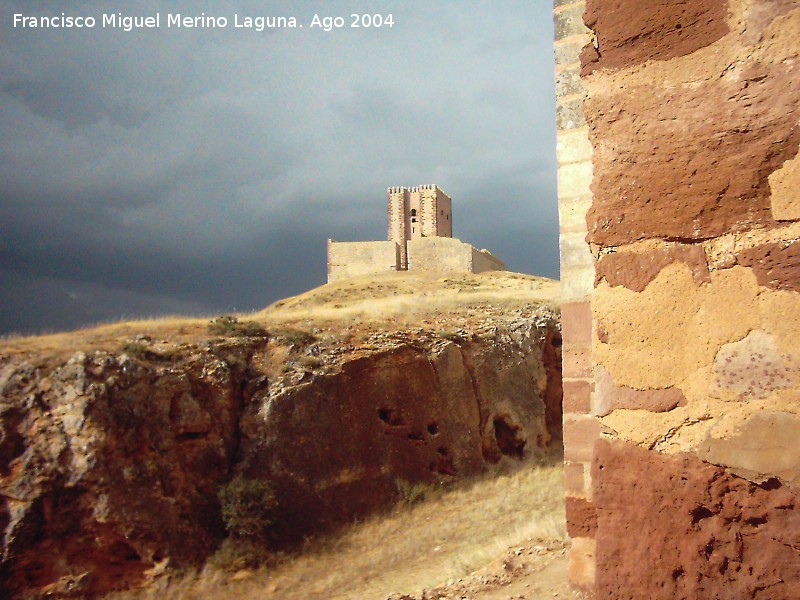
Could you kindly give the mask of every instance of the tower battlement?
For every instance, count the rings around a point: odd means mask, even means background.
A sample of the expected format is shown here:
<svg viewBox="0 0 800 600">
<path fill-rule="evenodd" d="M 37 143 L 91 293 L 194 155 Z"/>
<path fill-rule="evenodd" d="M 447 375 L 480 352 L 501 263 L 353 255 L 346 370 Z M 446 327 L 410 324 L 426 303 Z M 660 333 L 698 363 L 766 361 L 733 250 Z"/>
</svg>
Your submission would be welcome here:
<svg viewBox="0 0 800 600">
<path fill-rule="evenodd" d="M 452 237 L 452 201 L 449 195 L 435 184 L 429 184 L 410 187 L 390 187 L 388 195 L 388 239 L 397 243 L 400 248 L 401 268 L 408 269 L 407 241 L 426 237 Z"/>
</svg>

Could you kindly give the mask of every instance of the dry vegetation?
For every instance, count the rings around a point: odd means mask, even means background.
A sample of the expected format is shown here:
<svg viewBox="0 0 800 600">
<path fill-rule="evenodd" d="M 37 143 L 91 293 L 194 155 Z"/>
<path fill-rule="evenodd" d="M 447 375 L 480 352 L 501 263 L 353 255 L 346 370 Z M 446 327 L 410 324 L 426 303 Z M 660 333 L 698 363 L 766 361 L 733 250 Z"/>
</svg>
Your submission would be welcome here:
<svg viewBox="0 0 800 600">
<path fill-rule="evenodd" d="M 367 329 L 389 325 L 423 327 L 440 315 L 458 314 L 465 319 L 494 310 L 500 311 L 505 307 L 518 307 L 524 303 L 557 305 L 560 283 L 549 279 L 508 272 L 489 272 L 476 275 L 460 274 L 445 276 L 403 272 L 339 281 L 316 288 L 303 294 L 280 301 L 256 313 L 234 315 L 241 321 L 253 322 L 266 329 L 290 327 L 302 331 L 323 327 L 336 331 L 355 326 Z M 174 316 L 151 319 L 112 323 L 70 332 L 36 336 L 6 336 L 0 339 L 0 355 L 22 354 L 36 357 L 38 361 L 59 361 L 78 351 L 96 351 L 123 352 L 126 345 L 147 337 L 162 352 L 168 353 L 181 346 L 203 344 L 215 336 L 209 329 L 210 317 L 194 318 Z"/>
<path fill-rule="evenodd" d="M 304 599 L 384 599 L 392 592 L 410 593 L 460 578 L 507 552 L 510 546 L 550 541 L 561 549 L 566 540 L 560 457 L 554 457 L 546 463 L 504 464 L 508 472 L 488 474 L 483 478 L 434 495 L 420 503 L 402 506 L 390 513 L 354 525 L 332 537 L 310 540 L 295 554 L 265 553 L 259 569 L 249 570 L 236 563 L 230 550 L 223 549 L 201 572 L 169 577 L 161 564 L 153 570 L 154 585 L 135 596 L 141 599 L 248 598 Z M 347 344 L 347 349 L 368 348 L 371 337 L 387 330 L 413 329 L 458 335 L 459 327 L 503 317 L 511 309 L 532 314 L 557 308 L 559 285 L 557 281 L 507 272 L 492 272 L 475 275 L 436 275 L 401 273 L 336 282 L 281 301 L 255 313 L 232 315 L 236 319 L 172 317 L 107 324 L 72 332 L 30 337 L 11 336 L 0 340 L 0 362 L 12 355 L 22 355 L 39 364 L 59 362 L 77 352 L 141 353 L 145 358 L 177 356 L 209 345 L 222 338 L 240 336 L 302 337 L 310 335 Z M 567 592 L 564 559 L 554 566 L 556 574 L 551 588 Z M 113 597 L 130 598 L 130 592 Z"/>
<path fill-rule="evenodd" d="M 207 566 L 202 572 L 172 579 L 162 578 L 151 588 L 134 596 L 140 600 L 167 599 L 234 598 L 238 600 L 272 598 L 285 600 L 332 599 L 384 599 L 393 592 L 411 593 L 462 578 L 501 555 L 510 547 L 532 542 L 560 546 L 566 541 L 560 457 L 556 456 L 537 463 L 529 461 L 512 467 L 506 462 L 506 473 L 490 474 L 447 491 L 442 491 L 413 506 L 400 506 L 389 514 L 375 516 L 362 523 L 353 525 L 335 536 L 310 540 L 299 554 L 270 556 L 265 567 L 253 570 Z M 549 590 L 567 592 L 565 567 L 562 559 Z"/>
</svg>

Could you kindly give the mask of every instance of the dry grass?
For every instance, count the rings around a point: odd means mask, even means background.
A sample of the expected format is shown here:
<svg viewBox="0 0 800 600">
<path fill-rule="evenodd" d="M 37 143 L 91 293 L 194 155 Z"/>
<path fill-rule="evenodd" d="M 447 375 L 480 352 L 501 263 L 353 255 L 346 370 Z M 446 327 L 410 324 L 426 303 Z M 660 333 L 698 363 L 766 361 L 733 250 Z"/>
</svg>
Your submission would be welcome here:
<svg viewBox="0 0 800 600">
<path fill-rule="evenodd" d="M 233 315 L 243 321 L 254 321 L 267 328 L 289 326 L 302 330 L 323 326 L 334 330 L 346 328 L 349 324 L 407 326 L 419 325 L 424 318 L 455 314 L 467 316 L 485 313 L 487 306 L 499 310 L 505 307 L 518 307 L 526 303 L 558 305 L 559 283 L 550 279 L 508 272 L 488 272 L 476 275 L 468 274 L 439 275 L 403 272 L 344 280 L 318 287 L 300 295 L 279 301 L 259 312 Z M 8 335 L 0 338 L 0 355 L 20 355 L 35 356 L 38 361 L 61 360 L 76 352 L 117 351 L 126 340 L 145 335 L 155 340 L 163 340 L 174 346 L 201 343 L 213 336 L 208 331 L 209 317 L 168 317 L 111 323 L 69 332 L 35 336 Z"/>
<path fill-rule="evenodd" d="M 509 473 L 493 477 L 487 476 L 411 507 L 399 508 L 388 515 L 378 516 L 352 526 L 336 537 L 309 542 L 302 554 L 277 559 L 269 568 L 233 573 L 207 567 L 204 572 L 171 581 L 162 580 L 151 589 L 138 595 L 141 600 L 159 598 L 182 600 L 208 598 L 243 600 L 269 598 L 286 600 L 331 599 L 384 599 L 392 592 L 410 592 L 458 578 L 487 563 L 510 546 L 529 539 L 566 540 L 561 461 L 554 460 L 555 464 L 525 464 Z"/>
<path fill-rule="evenodd" d="M 256 315 L 273 322 L 297 322 L 311 318 L 318 322 L 338 322 L 358 319 L 365 323 L 382 323 L 389 319 L 401 324 L 416 323 L 422 315 L 455 313 L 482 309 L 488 304 L 496 308 L 521 306 L 526 303 L 545 303 L 557 306 L 560 290 L 559 282 L 544 278 L 503 271 L 476 274 L 457 274 L 449 275 L 418 273 L 391 273 L 337 281 L 276 303 Z"/>
</svg>

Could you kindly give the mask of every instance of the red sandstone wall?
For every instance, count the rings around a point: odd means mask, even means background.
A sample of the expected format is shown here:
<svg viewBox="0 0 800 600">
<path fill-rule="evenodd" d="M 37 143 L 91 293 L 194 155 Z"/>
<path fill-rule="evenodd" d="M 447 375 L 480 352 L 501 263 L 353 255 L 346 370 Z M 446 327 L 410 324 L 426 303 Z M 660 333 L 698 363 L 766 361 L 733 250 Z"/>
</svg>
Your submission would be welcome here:
<svg viewBox="0 0 800 600">
<path fill-rule="evenodd" d="M 800 598 L 800 247 L 800 3 L 794 0 L 697 0 L 692 2 L 620 0 L 555 1 L 564 349 L 564 427 L 568 526 L 573 539 L 570 573 L 575 584 L 605 598 Z"/>
</svg>

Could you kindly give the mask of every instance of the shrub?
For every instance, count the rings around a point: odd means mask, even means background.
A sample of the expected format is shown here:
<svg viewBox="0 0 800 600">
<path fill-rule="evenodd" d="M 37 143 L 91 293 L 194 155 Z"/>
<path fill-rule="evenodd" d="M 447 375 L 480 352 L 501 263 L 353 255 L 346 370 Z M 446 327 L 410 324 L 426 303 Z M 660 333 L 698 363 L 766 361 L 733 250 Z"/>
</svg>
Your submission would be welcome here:
<svg viewBox="0 0 800 600">
<path fill-rule="evenodd" d="M 119 348 L 121 352 L 137 359 L 144 359 L 148 358 L 153 354 L 147 344 L 140 341 L 129 340 L 122 343 Z"/>
<path fill-rule="evenodd" d="M 260 324 L 254 321 L 239 321 L 236 317 L 229 315 L 225 315 L 213 320 L 208 324 L 208 329 L 211 334 L 223 336 L 242 337 L 267 337 L 268 333 Z"/>
<path fill-rule="evenodd" d="M 277 328 L 271 328 L 269 333 L 272 337 L 282 339 L 288 344 L 300 347 L 305 346 L 315 341 L 316 338 L 313 334 L 290 327 L 281 327 Z"/>
<path fill-rule="evenodd" d="M 410 505 L 415 504 L 424 500 L 431 494 L 434 489 L 432 485 L 424 482 L 419 482 L 413 483 L 407 480 L 398 477 L 395 482 L 401 500 Z"/>
<path fill-rule="evenodd" d="M 223 520 L 228 531 L 231 535 L 242 538 L 261 539 L 265 537 L 272 522 L 272 514 L 277 505 L 273 487 L 269 481 L 262 479 L 249 479 L 239 475 L 221 487 L 218 494 L 221 505 Z"/>
</svg>

